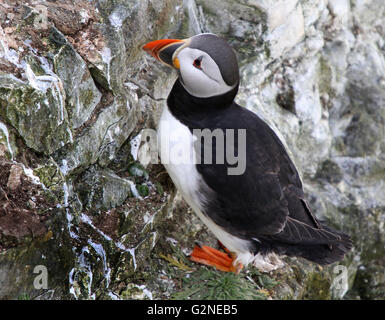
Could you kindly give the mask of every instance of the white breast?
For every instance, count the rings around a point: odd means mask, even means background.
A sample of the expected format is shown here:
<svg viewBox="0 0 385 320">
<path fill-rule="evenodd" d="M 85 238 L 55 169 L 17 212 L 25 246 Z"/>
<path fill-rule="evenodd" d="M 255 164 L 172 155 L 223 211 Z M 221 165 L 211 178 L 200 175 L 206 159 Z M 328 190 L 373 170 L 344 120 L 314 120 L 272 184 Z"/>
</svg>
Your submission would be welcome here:
<svg viewBox="0 0 385 320">
<path fill-rule="evenodd" d="M 224 230 L 205 215 L 203 213 L 205 204 L 214 191 L 209 188 L 196 168 L 196 156 L 193 144 L 194 138 L 188 127 L 183 124 L 171 114 L 171 113 L 166 105 L 163 111 L 158 127 L 158 141 L 161 160 L 177 188 L 185 200 L 199 217 L 215 235 L 228 249 L 237 253 L 248 253 L 249 249 L 249 242 L 234 236 Z"/>
<path fill-rule="evenodd" d="M 158 127 L 158 142 L 160 153 L 161 162 L 165 167 L 177 188 L 182 194 L 186 201 L 192 206 L 200 208 L 198 196 L 199 186 L 201 179 L 200 175 L 196 169 L 195 152 L 193 146 L 194 139 L 188 127 L 183 124 L 172 115 L 167 106 L 166 106 L 163 111 Z"/>
</svg>

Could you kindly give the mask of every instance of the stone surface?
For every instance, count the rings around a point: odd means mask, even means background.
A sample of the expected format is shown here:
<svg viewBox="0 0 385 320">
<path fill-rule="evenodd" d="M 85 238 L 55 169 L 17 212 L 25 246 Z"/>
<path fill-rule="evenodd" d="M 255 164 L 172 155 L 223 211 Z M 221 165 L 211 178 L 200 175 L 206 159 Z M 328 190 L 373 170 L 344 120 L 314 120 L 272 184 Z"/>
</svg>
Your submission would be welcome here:
<svg viewBox="0 0 385 320">
<path fill-rule="evenodd" d="M 384 297 L 385 239 L 385 155 L 385 3 L 381 0 L 278 0 L 203 1 L 199 0 L 130 1 L 120 0 L 79 1 L 65 0 L 44 2 L 38 1 L 2 0 L 0 11 L 0 298 L 41 299 L 151 299 L 179 298 L 296 299 L 380 299 Z M 269 275 L 259 273 L 251 268 L 236 276 L 225 275 L 191 263 L 186 258 L 196 240 L 216 246 L 216 241 L 179 197 L 162 166 L 156 163 L 144 130 L 154 129 L 176 74 L 144 53 L 141 48 L 147 41 L 167 37 L 185 38 L 201 32 L 213 32 L 227 39 L 236 51 L 240 63 L 241 83 L 237 101 L 263 118 L 279 135 L 299 170 L 307 196 L 316 215 L 352 236 L 355 248 L 341 263 L 323 268 L 302 260 L 285 258 L 285 267 Z M 48 289 L 34 287 L 36 265 L 48 268 Z M 235 295 L 227 296 L 222 283 L 232 283 Z M 209 277 L 217 286 L 210 292 L 205 288 Z"/>
</svg>

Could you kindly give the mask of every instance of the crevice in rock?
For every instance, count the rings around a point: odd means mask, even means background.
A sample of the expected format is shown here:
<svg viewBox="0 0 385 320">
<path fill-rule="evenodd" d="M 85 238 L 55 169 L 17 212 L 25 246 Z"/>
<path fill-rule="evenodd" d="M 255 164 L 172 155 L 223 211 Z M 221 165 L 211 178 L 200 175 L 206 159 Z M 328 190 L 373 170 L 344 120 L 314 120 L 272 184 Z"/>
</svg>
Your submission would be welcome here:
<svg viewBox="0 0 385 320">
<path fill-rule="evenodd" d="M 98 89 L 102 94 L 100 101 L 96 106 L 92 112 L 88 120 L 84 122 L 81 126 L 74 130 L 74 136 L 76 137 L 80 135 L 88 128 L 94 124 L 97 120 L 100 113 L 107 108 L 113 103 L 115 98 L 112 92 L 105 89 L 99 85 L 95 82 L 95 86 L 96 85 Z"/>
</svg>

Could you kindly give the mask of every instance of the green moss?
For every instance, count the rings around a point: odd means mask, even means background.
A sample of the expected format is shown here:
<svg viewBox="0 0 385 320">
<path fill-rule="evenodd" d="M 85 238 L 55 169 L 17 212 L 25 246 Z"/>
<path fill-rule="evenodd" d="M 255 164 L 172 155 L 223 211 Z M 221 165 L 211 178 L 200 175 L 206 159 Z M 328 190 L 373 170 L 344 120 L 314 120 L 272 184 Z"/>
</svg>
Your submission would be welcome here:
<svg viewBox="0 0 385 320">
<path fill-rule="evenodd" d="M 149 189 L 147 185 L 143 184 L 141 185 L 137 185 L 136 187 L 141 197 L 145 197 L 149 195 Z"/>
<path fill-rule="evenodd" d="M 80 93 L 80 97 L 79 97 L 81 102 L 86 106 L 90 105 L 93 101 L 94 97 L 94 91 L 90 89 L 85 89 L 87 90 L 81 90 Z"/>
<path fill-rule="evenodd" d="M 23 88 L 18 88 L 10 92 L 8 99 L 7 111 L 7 115 L 10 119 L 12 121 L 16 123 L 18 122 L 18 114 L 26 115 L 28 110 L 33 106 L 36 99 L 39 96 L 35 94 L 35 90 L 31 87 L 25 87 Z"/>
<path fill-rule="evenodd" d="M 316 178 L 332 183 L 338 183 L 343 179 L 343 175 L 340 168 L 336 163 L 331 160 L 328 159 L 321 163 L 321 164 L 316 174 Z"/>
<path fill-rule="evenodd" d="M 264 49 L 265 56 L 267 60 L 271 58 L 271 50 L 269 45 L 268 44 L 267 42 L 263 47 Z"/>
<path fill-rule="evenodd" d="M 158 194 L 162 195 L 164 194 L 164 190 L 162 186 L 159 182 L 156 182 L 155 184 L 156 190 Z"/>
<path fill-rule="evenodd" d="M 61 180 L 62 180 L 59 173 L 57 166 L 53 164 L 50 164 L 36 168 L 33 172 L 47 188 L 51 188 L 51 191 L 53 191 L 52 188 L 56 185 L 60 184 Z"/>
<path fill-rule="evenodd" d="M 16 129 L 18 133 L 24 140 L 27 146 L 39 152 L 50 154 L 59 148 L 70 140 L 70 136 L 67 118 L 66 110 L 60 110 L 60 104 L 58 100 L 58 94 L 55 88 L 50 88 L 45 92 L 37 90 L 28 85 L 21 85 L 23 86 L 14 87 L 7 95 L 8 102 L 5 109 L 2 112 L 2 116 Z M 63 119 L 59 119 L 62 113 Z"/>
<path fill-rule="evenodd" d="M 305 286 L 306 290 L 304 294 L 303 299 L 316 300 L 327 300 L 331 299 L 331 293 L 330 291 L 331 283 L 330 279 L 323 274 L 319 272 L 314 272 L 312 273 L 311 273 L 308 279 L 305 283 Z"/>
<path fill-rule="evenodd" d="M 120 297 L 123 299 L 127 300 L 136 299 L 142 299 L 146 297 L 143 292 L 144 291 L 134 284 L 130 284 L 132 283 L 128 284 L 126 288 L 120 293 Z"/>
<path fill-rule="evenodd" d="M 322 56 L 319 61 L 319 78 L 318 76 L 319 82 L 319 90 L 321 94 L 326 93 L 330 95 L 333 91 L 333 88 L 331 87 L 332 83 L 332 69 L 328 62 Z"/>
<path fill-rule="evenodd" d="M 27 293 L 23 293 L 18 296 L 17 300 L 31 300 L 31 296 Z"/>
<path fill-rule="evenodd" d="M 266 274 L 262 274 L 255 268 L 253 268 L 252 274 L 254 274 L 253 278 L 260 287 L 265 289 L 266 290 L 273 290 L 279 283 L 280 282 Z"/>
<path fill-rule="evenodd" d="M 11 90 L 7 88 L 1 88 L 0 86 L 0 115 L 1 117 L 6 118 L 6 110 L 8 103 L 8 94 L 9 94 Z"/>
<path fill-rule="evenodd" d="M 28 57 L 25 57 L 26 62 L 28 63 L 31 69 L 35 75 L 35 76 L 39 76 L 47 74 L 41 66 L 40 62 L 37 61 L 35 57 L 31 56 L 26 56 Z"/>
<path fill-rule="evenodd" d="M 99 85 L 104 89 L 108 91 L 110 90 L 110 87 L 106 78 L 102 71 L 95 67 L 90 66 L 89 69 L 91 75 L 95 82 Z"/>
</svg>

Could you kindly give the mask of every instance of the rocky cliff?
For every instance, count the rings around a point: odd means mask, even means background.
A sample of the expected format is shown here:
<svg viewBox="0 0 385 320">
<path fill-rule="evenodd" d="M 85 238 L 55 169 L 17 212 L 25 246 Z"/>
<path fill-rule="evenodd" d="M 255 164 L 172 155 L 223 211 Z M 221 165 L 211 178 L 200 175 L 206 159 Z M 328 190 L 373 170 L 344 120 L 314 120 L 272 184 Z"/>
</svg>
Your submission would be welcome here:
<svg viewBox="0 0 385 320">
<path fill-rule="evenodd" d="M 189 298 L 278 299 L 383 298 L 385 294 L 385 28 L 385 3 L 381 0 L 204 0 L 118 0 L 0 1 L 0 299 L 148 299 Z M 355 248 L 341 263 L 325 268 L 297 259 L 285 258 L 285 267 L 270 274 L 262 274 L 251 268 L 239 275 L 221 273 L 189 262 L 186 257 L 196 240 L 215 245 L 215 240 L 176 193 L 162 165 L 152 163 L 145 131 L 155 128 L 162 107 L 176 75 L 142 52 L 141 47 L 148 41 L 165 37 L 185 38 L 201 32 L 213 32 L 227 39 L 237 52 L 241 68 L 241 82 L 238 103 L 255 112 L 268 122 L 284 141 L 300 173 L 311 206 L 319 218 L 351 235 Z"/>
</svg>

